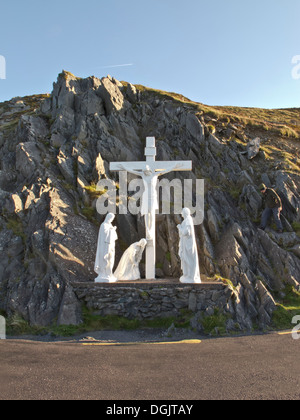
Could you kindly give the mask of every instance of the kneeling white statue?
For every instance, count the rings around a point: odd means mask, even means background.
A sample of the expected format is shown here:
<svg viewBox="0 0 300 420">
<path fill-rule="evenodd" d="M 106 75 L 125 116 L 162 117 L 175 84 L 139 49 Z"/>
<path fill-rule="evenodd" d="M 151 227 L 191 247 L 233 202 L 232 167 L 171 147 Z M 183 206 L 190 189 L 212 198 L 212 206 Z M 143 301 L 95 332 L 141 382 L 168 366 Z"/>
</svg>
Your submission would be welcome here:
<svg viewBox="0 0 300 420">
<path fill-rule="evenodd" d="M 113 270 L 115 259 L 115 242 L 118 238 L 116 231 L 116 227 L 111 224 L 115 217 L 113 213 L 108 213 L 105 219 L 100 228 L 99 232 L 97 248 L 95 264 L 94 271 L 99 275 L 95 280 L 96 283 L 113 283 L 117 281 L 113 274 Z"/>
<path fill-rule="evenodd" d="M 139 268 L 140 260 L 141 262 L 143 252 L 147 244 L 147 239 L 143 239 L 131 245 L 124 253 L 114 274 L 117 280 L 123 280 L 132 281 L 137 280 L 141 278 Z"/>
<path fill-rule="evenodd" d="M 179 254 L 181 261 L 181 267 L 183 272 L 183 276 L 179 279 L 181 283 L 201 283 L 200 272 L 199 267 L 197 247 L 195 235 L 193 219 L 188 208 L 184 208 L 182 211 L 182 215 L 185 220 L 179 225 L 177 227 L 179 231 L 180 240 L 179 249 Z"/>
</svg>

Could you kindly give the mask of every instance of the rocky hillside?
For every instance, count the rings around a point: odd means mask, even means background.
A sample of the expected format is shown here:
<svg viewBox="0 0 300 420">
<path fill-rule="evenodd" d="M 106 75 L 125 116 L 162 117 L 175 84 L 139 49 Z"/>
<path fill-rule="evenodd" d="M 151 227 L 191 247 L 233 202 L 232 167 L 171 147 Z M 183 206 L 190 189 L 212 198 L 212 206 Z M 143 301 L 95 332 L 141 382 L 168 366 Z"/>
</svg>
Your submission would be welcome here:
<svg viewBox="0 0 300 420">
<path fill-rule="evenodd" d="M 0 246 L 1 250 L 0 271 L 0 310 L 9 315 L 18 313 L 32 324 L 40 325 L 77 323 L 80 319 L 72 286 L 73 281 L 94 281 L 93 269 L 98 231 L 102 218 L 96 211 L 96 201 L 99 195 L 96 186 L 98 180 L 104 177 L 118 181 L 118 175 L 108 171 L 109 162 L 121 160 L 144 160 L 145 139 L 148 135 L 157 137 L 158 160 L 193 160 L 193 178 L 205 179 L 205 222 L 196 228 L 202 279 L 222 277 L 230 285 L 239 305 L 240 323 L 247 329 L 256 323 L 262 326 L 269 325 L 275 302 L 273 298 L 289 284 L 299 289 L 300 275 L 300 158 L 299 154 L 300 109 L 277 110 L 225 107 L 211 107 L 192 102 L 180 95 L 132 85 L 109 77 L 80 79 L 65 71 L 60 74 L 51 94 L 13 99 L 0 105 Z M 178 215 L 158 216 L 157 275 L 176 278 L 180 272 L 177 229 Z M 258 229 L 263 202 L 257 187 L 261 182 L 275 187 L 282 198 L 284 233 L 279 235 L 272 225 L 264 232 Z M 144 236 L 143 222 L 139 216 L 122 215 L 115 217 L 119 235 L 117 254 L 118 259 L 128 245 Z M 251 141 L 257 137 L 261 139 L 259 152 L 251 147 Z"/>
</svg>

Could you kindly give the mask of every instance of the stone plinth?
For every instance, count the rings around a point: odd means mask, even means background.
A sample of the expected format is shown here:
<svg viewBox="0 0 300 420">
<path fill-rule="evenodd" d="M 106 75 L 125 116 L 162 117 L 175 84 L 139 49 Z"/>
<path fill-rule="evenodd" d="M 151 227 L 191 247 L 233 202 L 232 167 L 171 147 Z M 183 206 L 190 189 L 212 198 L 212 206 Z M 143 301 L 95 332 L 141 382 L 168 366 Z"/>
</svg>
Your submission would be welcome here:
<svg viewBox="0 0 300 420">
<path fill-rule="evenodd" d="M 181 310 L 189 310 L 196 313 L 200 311 L 207 312 L 212 311 L 216 308 L 219 308 L 221 312 L 229 312 L 232 292 L 222 283 L 182 284 L 177 280 L 172 279 L 170 280 L 141 280 L 133 282 L 120 282 L 112 284 L 90 283 L 73 283 L 72 286 L 79 301 L 95 311 L 99 315 L 103 316 L 110 315 L 116 315 L 131 319 L 150 319 L 180 315 Z"/>
</svg>

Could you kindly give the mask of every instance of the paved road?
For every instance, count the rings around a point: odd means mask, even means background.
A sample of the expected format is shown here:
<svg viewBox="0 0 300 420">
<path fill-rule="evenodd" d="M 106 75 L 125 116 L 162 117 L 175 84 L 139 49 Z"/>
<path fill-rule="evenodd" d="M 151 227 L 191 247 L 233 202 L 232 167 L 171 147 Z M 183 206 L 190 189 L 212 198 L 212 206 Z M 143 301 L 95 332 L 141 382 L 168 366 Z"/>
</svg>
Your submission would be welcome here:
<svg viewBox="0 0 300 420">
<path fill-rule="evenodd" d="M 12 340 L 0 340 L 0 399 L 42 399 L 151 400 L 176 400 L 231 399 L 300 399 L 300 341 L 293 340 L 291 335 L 270 334 L 270 335 L 205 340 L 197 344 L 137 344 L 116 346 L 84 345 L 80 343 L 47 343 Z"/>
</svg>

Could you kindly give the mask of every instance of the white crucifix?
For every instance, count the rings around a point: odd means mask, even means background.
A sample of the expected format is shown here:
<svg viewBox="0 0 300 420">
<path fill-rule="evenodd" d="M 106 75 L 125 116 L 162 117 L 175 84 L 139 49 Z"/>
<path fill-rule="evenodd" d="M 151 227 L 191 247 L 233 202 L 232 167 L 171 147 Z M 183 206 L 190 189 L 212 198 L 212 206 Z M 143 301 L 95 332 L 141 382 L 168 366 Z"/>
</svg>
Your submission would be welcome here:
<svg viewBox="0 0 300 420">
<path fill-rule="evenodd" d="M 146 237 L 147 241 L 146 254 L 146 280 L 155 279 L 156 251 L 156 225 L 155 220 L 156 210 L 159 209 L 158 196 L 157 189 L 158 177 L 173 171 L 192 171 L 192 161 L 155 161 L 156 154 L 155 139 L 154 137 L 148 137 L 146 140 L 146 146 L 145 151 L 146 161 L 134 162 L 114 162 L 110 163 L 110 171 L 126 171 L 142 178 L 144 186 L 144 190 L 142 198 L 141 213 L 145 218 Z"/>
</svg>

